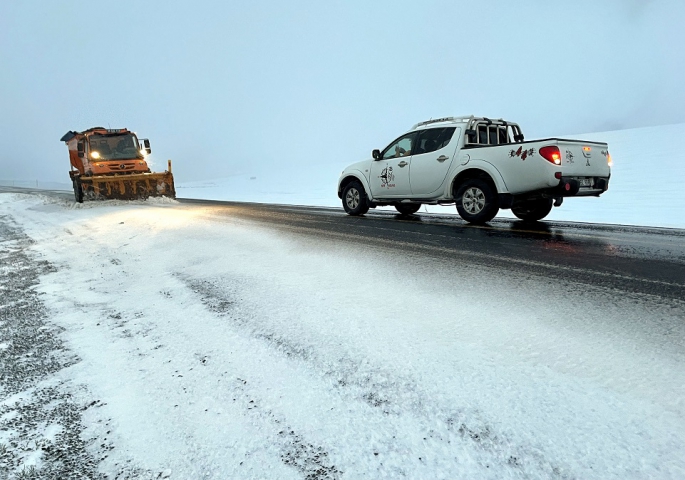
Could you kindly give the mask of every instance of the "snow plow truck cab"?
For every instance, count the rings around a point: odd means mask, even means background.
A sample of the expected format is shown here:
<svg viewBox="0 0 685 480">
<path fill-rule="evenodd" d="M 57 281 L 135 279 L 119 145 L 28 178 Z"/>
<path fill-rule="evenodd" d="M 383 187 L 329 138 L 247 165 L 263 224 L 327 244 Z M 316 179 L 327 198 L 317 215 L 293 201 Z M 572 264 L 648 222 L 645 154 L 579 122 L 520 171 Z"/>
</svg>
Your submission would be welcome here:
<svg viewBox="0 0 685 480">
<path fill-rule="evenodd" d="M 76 201 L 80 203 L 85 199 L 121 199 L 126 200 L 143 199 L 153 196 L 164 196 L 175 199 L 175 190 L 170 160 L 168 164 L 168 170 L 162 173 L 151 173 L 144 156 L 151 153 L 149 140 L 143 139 L 142 146 L 135 133 L 125 129 L 106 129 L 98 126 L 81 132 L 69 131 L 61 139 L 68 147 L 71 166 L 69 174 L 72 181 Z"/>
</svg>

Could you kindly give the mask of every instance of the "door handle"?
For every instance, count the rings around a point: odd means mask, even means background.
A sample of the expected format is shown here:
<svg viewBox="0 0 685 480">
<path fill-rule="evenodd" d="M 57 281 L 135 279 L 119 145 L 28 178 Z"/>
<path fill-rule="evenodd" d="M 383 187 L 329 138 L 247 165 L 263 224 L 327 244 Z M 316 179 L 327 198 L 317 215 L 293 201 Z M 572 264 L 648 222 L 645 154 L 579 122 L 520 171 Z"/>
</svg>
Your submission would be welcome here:
<svg viewBox="0 0 685 480">
<path fill-rule="evenodd" d="M 436 159 L 438 160 L 436 161 L 443 162 L 449 158 L 450 157 L 444 156 L 446 155 L 442 155 Z"/>
<path fill-rule="evenodd" d="M 408 165 L 408 163 L 404 161 L 402 161 L 397 165 L 400 167 L 406 167 L 404 166 Z"/>
</svg>

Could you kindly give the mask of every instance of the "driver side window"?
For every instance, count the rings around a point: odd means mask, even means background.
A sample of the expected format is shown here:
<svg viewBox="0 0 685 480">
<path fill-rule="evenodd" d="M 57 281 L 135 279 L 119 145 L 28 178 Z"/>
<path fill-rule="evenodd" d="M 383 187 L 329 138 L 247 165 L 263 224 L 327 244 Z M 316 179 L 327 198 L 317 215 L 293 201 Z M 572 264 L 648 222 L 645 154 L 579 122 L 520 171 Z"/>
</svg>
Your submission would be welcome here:
<svg viewBox="0 0 685 480">
<path fill-rule="evenodd" d="M 382 155 L 382 159 L 390 159 L 400 157 L 410 156 L 412 154 L 413 140 L 415 136 L 415 133 L 412 133 L 399 138 L 383 151 Z"/>
</svg>

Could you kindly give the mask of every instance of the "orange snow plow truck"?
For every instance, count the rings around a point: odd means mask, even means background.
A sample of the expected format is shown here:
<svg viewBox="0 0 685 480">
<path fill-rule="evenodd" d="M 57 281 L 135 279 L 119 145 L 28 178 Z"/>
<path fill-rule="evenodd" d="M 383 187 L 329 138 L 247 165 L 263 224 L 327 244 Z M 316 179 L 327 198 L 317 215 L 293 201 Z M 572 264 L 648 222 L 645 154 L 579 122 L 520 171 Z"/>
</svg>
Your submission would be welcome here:
<svg viewBox="0 0 685 480">
<path fill-rule="evenodd" d="M 143 138 L 141 146 L 136 134 L 126 129 L 106 129 L 98 126 L 81 132 L 69 131 L 61 139 L 68 147 L 71 166 L 70 175 L 73 185 L 76 202 L 82 203 L 84 199 L 122 199 L 126 200 L 143 199 L 153 196 L 163 196 L 175 198 L 175 190 L 170 159 L 168 163 L 168 170 L 162 173 L 151 173 L 144 156 L 151 153 L 149 140 Z"/>
</svg>

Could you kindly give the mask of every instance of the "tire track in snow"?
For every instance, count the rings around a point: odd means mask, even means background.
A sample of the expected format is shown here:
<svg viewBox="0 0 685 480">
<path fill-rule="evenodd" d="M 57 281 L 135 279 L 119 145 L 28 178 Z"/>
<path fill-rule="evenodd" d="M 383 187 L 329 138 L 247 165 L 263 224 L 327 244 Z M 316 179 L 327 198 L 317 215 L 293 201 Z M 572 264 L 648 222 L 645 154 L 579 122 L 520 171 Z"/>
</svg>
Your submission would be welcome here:
<svg viewBox="0 0 685 480">
<path fill-rule="evenodd" d="M 249 388 L 247 379 L 235 378 L 235 393 L 247 411 L 254 417 L 258 417 L 264 422 L 270 424 L 273 431 L 279 430 L 275 436 L 275 442 L 281 451 L 281 462 L 296 469 L 308 480 L 335 480 L 340 478 L 344 473 L 328 460 L 328 453 L 324 447 L 315 445 L 296 432 L 288 423 L 286 419 L 279 416 L 271 410 L 262 410 L 258 401 L 253 400 L 258 396 Z"/>
<path fill-rule="evenodd" d="M 306 480 L 336 480 L 344 473 L 328 461 L 328 453 L 325 447 L 315 445 L 304 438 L 288 425 L 287 420 L 278 416 L 272 410 L 263 410 L 259 408 L 259 400 L 255 401 L 257 395 L 249 389 L 247 380 L 242 378 L 235 378 L 235 393 L 245 409 L 251 416 L 259 418 L 264 422 L 269 424 L 272 431 L 279 430 L 273 437 L 281 452 L 281 460 L 284 464 L 292 467 L 299 471 Z M 234 324 L 242 328 L 249 328 L 248 322 L 232 314 L 233 307 L 236 303 L 235 297 L 231 297 L 208 281 L 194 279 L 181 275 L 175 275 L 199 297 L 209 311 L 220 317 L 230 316 Z M 287 357 L 302 358 L 308 356 L 308 351 L 299 348 L 293 344 L 281 342 L 281 349 Z M 263 335 L 257 334 L 256 337 L 264 339 L 270 342 L 278 342 L 278 339 L 267 334 Z"/>
<path fill-rule="evenodd" d="M 319 354 L 314 346 L 304 345 L 270 329 L 267 323 L 252 319 L 241 318 L 235 307 L 239 304 L 237 291 L 223 285 L 223 279 L 204 279 L 192 278 L 182 274 L 175 274 L 192 291 L 197 295 L 208 310 L 219 317 L 228 318 L 234 326 L 246 331 L 251 337 L 262 340 L 280 354 L 294 361 L 301 362 L 312 368 L 343 397 L 367 404 L 385 417 L 400 417 L 409 415 L 422 421 L 422 425 L 435 425 L 437 428 L 426 428 L 422 433 L 425 442 L 449 446 L 458 442 L 469 443 L 501 465 L 510 468 L 514 476 L 538 475 L 542 478 L 574 478 L 567 468 L 545 458 L 541 448 L 533 446 L 529 448 L 516 445 L 480 418 L 477 410 L 444 405 L 438 400 L 428 397 L 410 376 L 399 376 L 394 372 L 371 364 L 365 360 L 343 355 L 334 360 L 327 359 Z M 303 439 L 293 438 L 294 432 L 284 435 L 295 448 L 285 456 L 294 465 L 310 465 L 313 461 L 311 453 L 326 451 L 314 447 Z M 285 420 L 278 419 L 273 412 L 264 412 L 275 427 L 284 424 Z M 249 402 L 254 400 L 255 394 L 245 396 L 247 409 L 252 411 Z M 337 478 L 326 476 L 307 476 L 306 478 Z M 247 384 L 246 380 L 238 379 L 238 383 Z M 278 431 L 280 435 L 289 429 L 285 428 Z M 310 471 L 299 469 L 303 473 Z"/>
</svg>

